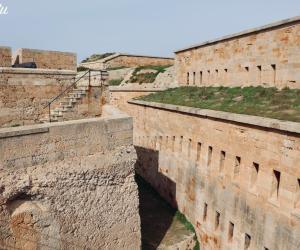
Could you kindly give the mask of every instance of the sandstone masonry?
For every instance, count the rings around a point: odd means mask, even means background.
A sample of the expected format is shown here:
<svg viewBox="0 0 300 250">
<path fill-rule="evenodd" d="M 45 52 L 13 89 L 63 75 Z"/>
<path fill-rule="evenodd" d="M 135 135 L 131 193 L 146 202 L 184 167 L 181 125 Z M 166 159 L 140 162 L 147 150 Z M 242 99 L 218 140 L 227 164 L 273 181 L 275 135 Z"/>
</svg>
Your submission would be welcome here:
<svg viewBox="0 0 300 250">
<path fill-rule="evenodd" d="M 268 25 L 227 36 L 176 51 L 175 66 L 176 64 L 176 79 L 178 83 L 182 85 L 199 86 L 250 86 L 262 85 L 266 86 L 300 88 L 300 17 L 296 17 Z"/>
<path fill-rule="evenodd" d="M 108 249 L 140 249 L 140 220 L 138 212 L 138 192 L 134 177 L 135 150 L 132 146 L 132 119 L 114 110 L 114 115 L 106 113 L 107 117 L 57 123 L 2 129 L 0 131 L 0 233 L 0 246 L 6 249 Z"/>
</svg>

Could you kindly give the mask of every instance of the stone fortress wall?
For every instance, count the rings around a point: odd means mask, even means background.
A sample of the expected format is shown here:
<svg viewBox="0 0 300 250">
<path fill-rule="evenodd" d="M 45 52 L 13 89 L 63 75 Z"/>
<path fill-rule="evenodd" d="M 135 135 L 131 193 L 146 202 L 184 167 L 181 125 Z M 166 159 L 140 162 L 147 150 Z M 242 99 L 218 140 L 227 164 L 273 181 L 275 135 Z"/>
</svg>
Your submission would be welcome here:
<svg viewBox="0 0 300 250">
<path fill-rule="evenodd" d="M 0 129 L 0 247 L 11 249 L 140 249 L 141 242 L 139 213 L 138 209 L 138 190 L 134 178 L 134 165 L 136 158 L 136 154 L 132 144 L 132 118 L 114 110 L 113 116 L 106 108 L 106 116 L 102 118 L 95 118 L 64 122 L 11 128 Z"/>
<path fill-rule="evenodd" d="M 135 67 L 153 65 L 173 65 L 174 63 L 174 59 L 172 58 L 159 57 L 149 56 L 138 55 L 124 54 L 116 53 L 108 57 L 97 61 L 91 62 L 81 63 L 80 66 L 81 66 L 92 69 L 105 69 L 121 67 Z"/>
<path fill-rule="evenodd" d="M 55 51 L 39 50 L 34 49 L 20 48 L 22 49 L 18 49 L 14 55 L 13 64 L 18 63 L 35 62 L 37 66 L 37 68 L 47 69 L 66 70 L 71 70 L 76 71 L 77 65 L 77 57 L 75 53 Z"/>
<path fill-rule="evenodd" d="M 251 249 L 294 250 L 299 249 L 300 243 L 300 127 L 298 123 L 280 121 L 266 118 L 243 115 L 156 103 L 150 103 L 139 101 L 129 101 L 130 106 L 127 111 L 134 119 L 134 143 L 136 147 L 138 158 L 136 170 L 146 180 L 167 200 L 185 214 L 194 226 L 198 236 L 201 249 L 226 249 L 230 250 Z"/>
<path fill-rule="evenodd" d="M 0 46 L 0 67 L 10 67 L 11 65 L 12 60 L 11 57 L 12 59 L 12 55 L 11 48 L 10 47 L 6 47 Z"/>
<path fill-rule="evenodd" d="M 40 113 L 47 113 L 48 111 L 43 108 L 49 100 L 56 96 L 69 85 L 71 84 L 76 75 L 76 54 L 71 53 L 23 49 L 18 50 L 13 59 L 10 47 L 0 47 L 0 110 L 0 127 L 23 125 L 35 123 L 35 120 Z M 17 55 L 19 63 L 36 61 L 38 69 L 18 68 L 14 68 L 10 66 L 16 62 Z"/>
<path fill-rule="evenodd" d="M 176 69 L 176 80 L 180 85 L 201 86 L 247 86 L 249 85 L 254 86 L 258 85 L 273 86 L 280 88 L 286 87 L 295 88 L 300 88 L 300 16 L 275 23 L 217 39 L 176 51 L 175 63 Z"/>
</svg>

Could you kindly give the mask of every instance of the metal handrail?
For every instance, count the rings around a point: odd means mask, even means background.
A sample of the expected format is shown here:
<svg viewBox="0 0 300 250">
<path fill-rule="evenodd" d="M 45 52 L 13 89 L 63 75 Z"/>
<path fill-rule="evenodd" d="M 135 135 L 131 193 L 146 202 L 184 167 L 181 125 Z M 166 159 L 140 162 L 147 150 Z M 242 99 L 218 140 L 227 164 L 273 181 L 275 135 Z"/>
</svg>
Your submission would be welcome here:
<svg viewBox="0 0 300 250">
<path fill-rule="evenodd" d="M 90 86 L 91 79 L 91 75 L 90 73 L 93 71 L 100 71 L 100 73 L 99 75 L 103 76 L 103 73 L 106 71 L 100 70 L 93 70 L 89 69 L 81 76 L 77 79 L 76 79 L 74 83 L 69 86 L 55 97 L 48 102 L 42 109 L 44 109 L 48 107 L 49 122 L 51 122 L 51 104 L 58 99 L 67 92 L 71 89 L 73 89 L 78 82 L 82 79 L 86 77 L 87 74 L 89 74 L 88 78 L 89 78 L 89 85 L 87 86 Z M 102 76 L 101 79 L 102 81 Z"/>
</svg>

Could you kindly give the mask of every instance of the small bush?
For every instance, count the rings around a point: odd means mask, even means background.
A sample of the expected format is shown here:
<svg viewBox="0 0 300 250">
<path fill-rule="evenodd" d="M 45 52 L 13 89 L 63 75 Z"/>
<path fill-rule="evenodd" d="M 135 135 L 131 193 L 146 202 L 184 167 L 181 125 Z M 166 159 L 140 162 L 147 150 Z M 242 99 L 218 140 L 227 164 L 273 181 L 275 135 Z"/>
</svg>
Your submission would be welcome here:
<svg viewBox="0 0 300 250">
<path fill-rule="evenodd" d="M 89 70 L 89 69 L 83 66 L 79 66 L 78 68 L 77 66 L 77 72 L 80 72 Z"/>
<path fill-rule="evenodd" d="M 87 58 L 83 60 L 82 59 L 82 63 L 89 62 L 93 62 L 99 60 L 100 60 L 109 56 L 113 55 L 115 53 L 105 53 L 103 54 L 94 54 Z"/>
<path fill-rule="evenodd" d="M 119 86 L 123 80 L 122 78 L 118 79 L 115 79 L 109 80 L 109 85 L 112 86 Z"/>
</svg>

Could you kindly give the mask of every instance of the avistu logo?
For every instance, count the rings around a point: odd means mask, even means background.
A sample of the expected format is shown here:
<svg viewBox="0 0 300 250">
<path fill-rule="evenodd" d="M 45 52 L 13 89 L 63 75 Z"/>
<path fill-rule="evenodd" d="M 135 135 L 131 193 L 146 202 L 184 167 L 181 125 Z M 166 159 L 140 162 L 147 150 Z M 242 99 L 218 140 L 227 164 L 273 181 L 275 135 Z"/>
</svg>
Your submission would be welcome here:
<svg viewBox="0 0 300 250">
<path fill-rule="evenodd" d="M 8 13 L 8 7 L 0 3 L 0 15 L 7 15 Z"/>
</svg>

